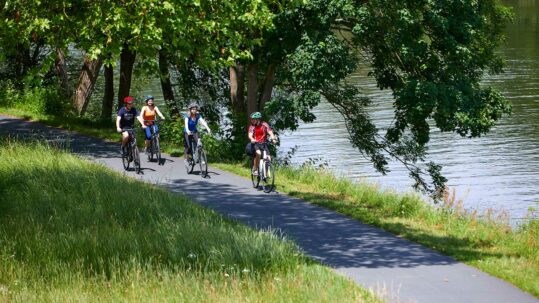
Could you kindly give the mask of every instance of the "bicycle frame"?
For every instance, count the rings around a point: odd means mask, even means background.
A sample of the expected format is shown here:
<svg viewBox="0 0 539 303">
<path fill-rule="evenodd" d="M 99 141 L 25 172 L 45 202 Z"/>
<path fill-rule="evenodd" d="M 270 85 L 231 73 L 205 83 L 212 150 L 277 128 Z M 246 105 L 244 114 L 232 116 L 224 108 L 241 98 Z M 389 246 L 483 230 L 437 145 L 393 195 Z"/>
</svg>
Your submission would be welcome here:
<svg viewBox="0 0 539 303">
<path fill-rule="evenodd" d="M 203 143 L 202 145 L 201 137 L 202 133 L 200 132 L 191 132 L 190 136 L 189 134 L 188 136 L 187 145 L 188 143 L 189 154 L 191 155 L 192 159 L 195 159 L 195 155 L 197 155 L 197 152 L 198 150 L 203 148 Z M 195 138 L 194 134 L 198 134 L 198 142 L 195 142 Z"/>
</svg>

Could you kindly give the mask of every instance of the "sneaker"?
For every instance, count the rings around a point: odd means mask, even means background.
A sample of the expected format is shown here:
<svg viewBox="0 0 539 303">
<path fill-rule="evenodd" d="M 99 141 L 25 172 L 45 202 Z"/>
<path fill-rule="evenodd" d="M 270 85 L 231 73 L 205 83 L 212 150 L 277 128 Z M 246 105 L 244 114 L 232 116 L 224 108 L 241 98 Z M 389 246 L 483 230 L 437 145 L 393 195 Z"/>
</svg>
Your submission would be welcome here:
<svg viewBox="0 0 539 303">
<path fill-rule="evenodd" d="M 252 173 L 253 176 L 258 176 L 258 171 L 257 170 L 253 170 Z"/>
<path fill-rule="evenodd" d="M 189 166 L 190 165 L 190 161 L 186 159 L 184 161 L 185 166 Z"/>
<path fill-rule="evenodd" d="M 147 145 L 144 149 L 144 151 L 147 155 L 148 154 L 150 150 L 148 146 Z"/>
</svg>

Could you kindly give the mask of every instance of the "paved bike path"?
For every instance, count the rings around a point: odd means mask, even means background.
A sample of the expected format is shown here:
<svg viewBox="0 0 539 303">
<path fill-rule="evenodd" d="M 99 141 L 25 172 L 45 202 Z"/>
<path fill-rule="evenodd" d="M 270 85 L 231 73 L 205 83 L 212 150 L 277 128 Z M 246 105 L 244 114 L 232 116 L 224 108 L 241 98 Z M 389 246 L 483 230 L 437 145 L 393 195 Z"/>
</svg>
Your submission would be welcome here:
<svg viewBox="0 0 539 303">
<path fill-rule="evenodd" d="M 199 203 L 224 215 L 241 221 L 251 226 L 262 229 L 271 228 L 281 230 L 287 237 L 292 239 L 310 256 L 333 268 L 337 272 L 365 287 L 386 295 L 389 302 L 539 302 L 539 300 L 508 283 L 422 246 L 323 208 L 315 206 L 301 200 L 277 193 L 266 194 L 251 187 L 250 180 L 210 167 L 208 179 L 196 174 L 188 175 L 185 171 L 182 157 L 164 156 L 165 161 L 163 166 L 142 159 L 142 174 L 138 175 L 133 171 L 125 172 L 122 167 L 118 143 L 112 143 L 21 120 L 0 115 L 0 133 L 26 138 L 30 137 L 47 140 L 70 149 L 74 153 L 91 159 L 131 177 L 163 186 L 171 191 L 185 194 Z"/>
</svg>

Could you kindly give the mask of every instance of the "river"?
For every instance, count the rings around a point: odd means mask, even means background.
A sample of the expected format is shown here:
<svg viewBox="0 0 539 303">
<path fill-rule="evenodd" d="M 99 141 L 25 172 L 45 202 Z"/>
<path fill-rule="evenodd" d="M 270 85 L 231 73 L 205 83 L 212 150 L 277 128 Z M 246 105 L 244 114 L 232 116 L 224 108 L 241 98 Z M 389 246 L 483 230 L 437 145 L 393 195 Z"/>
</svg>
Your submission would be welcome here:
<svg viewBox="0 0 539 303">
<path fill-rule="evenodd" d="M 517 221 L 525 217 L 530 207 L 538 207 L 539 195 L 539 9 L 539 1 L 531 0 L 502 1 L 514 9 L 515 21 L 506 28 L 507 40 L 499 50 L 500 55 L 507 61 L 503 74 L 488 77 L 482 82 L 500 90 L 513 104 L 513 112 L 511 116 L 506 117 L 489 133 L 480 138 L 468 139 L 449 133 L 441 133 L 436 130 L 432 131 L 429 152 L 429 159 L 443 165 L 443 173 L 448 179 L 448 186 L 456 192 L 456 197 L 462 200 L 467 209 L 476 209 L 481 213 L 488 209 L 506 212 L 511 219 Z M 292 163 L 299 164 L 314 158 L 320 163 L 327 163 L 328 168 L 337 174 L 356 180 L 362 179 L 379 184 L 382 188 L 391 189 L 401 192 L 411 191 L 412 182 L 404 168 L 396 163 L 390 163 L 391 172 L 383 177 L 373 169 L 371 163 L 352 147 L 346 136 L 346 130 L 343 120 L 328 103 L 323 102 L 313 110 L 317 118 L 313 123 L 303 124 L 295 131 L 282 134 L 280 153 L 284 154 L 294 147 L 298 147 L 292 158 Z M 376 125 L 388 125 L 392 118 L 391 95 L 389 91 L 380 91 L 372 78 L 367 77 L 368 69 L 364 68 L 359 70 L 346 81 L 357 85 L 375 101 L 371 113 Z"/>
<path fill-rule="evenodd" d="M 479 138 L 469 139 L 453 134 L 432 130 L 428 159 L 443 165 L 443 174 L 447 177 L 450 189 L 455 190 L 457 198 L 462 200 L 467 209 L 483 212 L 488 209 L 506 212 L 512 221 L 516 222 L 525 217 L 530 207 L 539 208 L 539 23 L 539 0 L 507 0 L 502 2 L 514 9 L 515 19 L 506 29 L 507 40 L 497 52 L 507 61 L 503 74 L 488 77 L 482 82 L 500 90 L 513 104 L 513 114 L 503 118 L 491 132 Z M 298 147 L 291 160 L 297 165 L 314 158 L 319 163 L 327 163 L 328 168 L 336 174 L 356 180 L 363 180 L 379 184 L 381 188 L 401 192 L 412 191 L 412 182 L 404 168 L 397 163 L 390 163 L 391 172 L 384 176 L 376 172 L 371 165 L 349 142 L 343 120 L 327 103 L 323 102 L 313 110 L 317 118 L 313 123 L 303 124 L 295 131 L 281 134 L 280 154 L 284 155 L 293 148 Z M 357 85 L 375 101 L 371 112 L 375 122 L 379 126 L 388 125 L 393 117 L 390 91 L 379 91 L 372 78 L 367 77 L 368 69 L 362 68 L 348 78 L 349 82 Z M 134 88 L 138 95 L 155 94 L 158 105 L 162 97 L 159 82 L 154 79 Z"/>
</svg>

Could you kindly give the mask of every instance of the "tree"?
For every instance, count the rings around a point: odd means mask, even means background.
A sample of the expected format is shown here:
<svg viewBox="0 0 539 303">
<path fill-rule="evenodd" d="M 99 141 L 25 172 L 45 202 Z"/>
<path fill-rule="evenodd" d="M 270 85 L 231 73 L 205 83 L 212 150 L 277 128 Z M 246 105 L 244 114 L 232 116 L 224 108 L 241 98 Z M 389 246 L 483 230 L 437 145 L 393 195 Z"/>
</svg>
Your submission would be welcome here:
<svg viewBox="0 0 539 303">
<path fill-rule="evenodd" d="M 0 25 L 0 30 L 8 35 L 2 41 L 17 42 L 28 45 L 29 37 L 39 37 L 49 48 L 58 49 L 57 70 L 63 78 L 61 65 L 63 60 L 60 55 L 67 52 L 68 47 L 79 49 L 83 54 L 84 60 L 77 86 L 73 95 L 73 106 L 79 114 L 83 114 L 86 108 L 102 63 L 107 67 L 113 66 L 119 57 L 122 59 L 120 85 L 118 96 L 119 101 L 129 93 L 131 75 L 135 61 L 135 54 L 144 65 L 157 71 L 157 53 L 162 49 L 180 59 L 191 58 L 202 65 L 215 68 L 237 58 L 249 56 L 248 52 L 240 50 L 233 46 L 246 39 L 233 28 L 253 29 L 271 26 L 272 15 L 267 6 L 280 4 L 278 0 L 226 1 L 196 1 L 176 0 L 166 1 L 146 0 L 70 2 L 66 1 L 31 1 L 19 0 L 7 2 L 2 9 L 2 20 L 8 20 Z M 222 46 L 231 43 L 227 49 Z M 169 68 L 162 65 L 162 70 Z"/>
<path fill-rule="evenodd" d="M 510 106 L 500 93 L 479 83 L 484 73 L 500 73 L 502 64 L 494 51 L 501 41 L 503 28 L 510 17 L 509 11 L 494 0 L 436 1 L 395 1 L 313 0 L 296 9 L 285 10 L 276 17 L 273 28 L 259 35 L 264 38 L 262 46 L 252 48 L 253 60 L 241 63 L 230 69 L 231 109 L 243 111 L 264 110 L 278 128 L 295 128 L 299 120 L 312 121 L 310 109 L 318 103 L 321 95 L 340 112 L 345 120 L 351 143 L 370 159 L 376 169 L 383 174 L 388 172 L 388 161 L 392 158 L 404 163 L 415 182 L 415 186 L 435 196 L 442 194 L 446 180 L 441 174 L 441 166 L 431 162 L 423 168 L 420 164 L 427 159 L 430 128 L 435 127 L 444 132 L 455 132 L 465 137 L 477 137 L 488 132 L 495 122 L 510 111 Z M 371 75 L 375 78 L 380 89 L 390 89 L 394 94 L 395 122 L 385 131 L 377 128 L 371 120 L 367 109 L 371 102 L 368 97 L 360 93 L 360 88 L 348 86 L 344 80 L 352 71 L 358 61 L 364 61 L 372 67 Z M 243 92 L 242 75 L 248 79 L 246 106 L 239 106 Z"/>
</svg>

